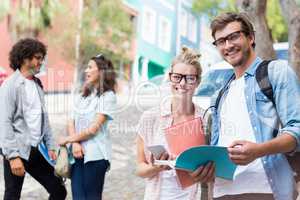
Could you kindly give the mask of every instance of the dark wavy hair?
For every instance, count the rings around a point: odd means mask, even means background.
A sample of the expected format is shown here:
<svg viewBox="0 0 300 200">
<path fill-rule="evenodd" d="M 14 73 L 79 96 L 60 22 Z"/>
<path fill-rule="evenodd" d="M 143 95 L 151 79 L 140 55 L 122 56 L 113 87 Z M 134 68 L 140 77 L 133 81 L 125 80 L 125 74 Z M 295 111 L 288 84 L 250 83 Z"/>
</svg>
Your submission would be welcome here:
<svg viewBox="0 0 300 200">
<path fill-rule="evenodd" d="M 100 54 L 89 59 L 92 60 L 96 63 L 96 64 L 99 71 L 102 72 L 101 75 L 97 89 L 97 96 L 99 96 L 105 92 L 107 91 L 111 91 L 115 92 L 116 78 L 116 74 L 114 70 L 113 64 L 112 64 L 111 60 L 107 59 L 104 55 Z M 82 89 L 82 96 L 85 97 L 89 96 L 91 93 L 92 87 L 91 89 L 88 85 L 84 85 Z"/>
<path fill-rule="evenodd" d="M 15 71 L 15 70 L 20 69 L 25 59 L 29 59 L 31 60 L 35 54 L 40 53 L 41 53 L 44 58 L 47 53 L 47 49 L 45 45 L 41 42 L 35 39 L 29 38 L 19 40 L 16 44 L 14 44 L 9 54 L 9 64 L 11 68 Z"/>
<path fill-rule="evenodd" d="M 234 22 L 239 22 L 241 25 L 241 29 L 246 36 L 253 36 L 251 37 L 255 38 L 255 33 L 254 28 L 247 14 L 243 12 L 242 13 L 226 12 L 228 13 L 224 13 L 216 17 L 211 23 L 212 36 L 215 40 L 216 39 L 215 36 L 216 31 L 218 31 L 224 29 L 229 23 Z M 255 41 L 252 45 L 253 48 L 255 48 Z"/>
</svg>

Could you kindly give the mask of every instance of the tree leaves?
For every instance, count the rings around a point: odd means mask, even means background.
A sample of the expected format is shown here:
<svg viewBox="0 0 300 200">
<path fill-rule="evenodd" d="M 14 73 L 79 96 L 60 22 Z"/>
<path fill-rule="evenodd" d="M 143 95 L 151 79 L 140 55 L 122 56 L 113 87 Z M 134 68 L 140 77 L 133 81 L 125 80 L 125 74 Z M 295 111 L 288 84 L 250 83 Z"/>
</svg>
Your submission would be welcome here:
<svg viewBox="0 0 300 200">
<path fill-rule="evenodd" d="M 237 11 L 237 9 L 235 6 L 235 0 L 194 0 L 193 9 L 195 11 L 201 14 L 207 15 L 210 19 L 211 19 L 216 16 L 223 12 L 233 11 Z"/>
<path fill-rule="evenodd" d="M 287 26 L 282 16 L 279 3 L 278 0 L 268 0 L 267 3 L 267 19 L 268 25 L 271 30 L 272 36 L 275 42 L 286 42 L 287 40 L 288 35 Z M 197 12 L 199 13 L 208 16 L 210 20 L 211 19 L 222 12 L 233 11 L 233 12 L 238 11 L 235 4 L 237 0 L 194 0 L 193 9 Z M 300 3 L 300 0 L 297 1 Z"/>
</svg>

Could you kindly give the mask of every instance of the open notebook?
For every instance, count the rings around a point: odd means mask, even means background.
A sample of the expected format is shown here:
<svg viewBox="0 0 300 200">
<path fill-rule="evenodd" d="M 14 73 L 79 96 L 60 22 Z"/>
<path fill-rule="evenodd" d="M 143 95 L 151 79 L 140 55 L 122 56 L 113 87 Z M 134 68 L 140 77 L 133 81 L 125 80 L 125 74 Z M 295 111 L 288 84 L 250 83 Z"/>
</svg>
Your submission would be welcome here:
<svg viewBox="0 0 300 200">
<path fill-rule="evenodd" d="M 216 176 L 227 179 L 232 180 L 233 176 L 236 166 L 229 158 L 227 148 L 218 146 L 210 146 L 206 145 L 205 135 L 203 130 L 201 118 L 195 118 L 195 119 L 182 123 L 175 125 L 170 127 L 165 130 L 165 135 L 166 139 L 170 152 L 173 156 L 177 156 L 175 160 L 156 160 L 154 164 L 163 165 L 168 165 L 172 168 L 176 169 L 177 179 L 182 188 L 185 188 L 195 183 L 191 177 L 190 178 L 189 172 L 196 170 L 199 166 L 204 165 L 211 161 L 213 161 L 215 165 Z"/>
<path fill-rule="evenodd" d="M 174 125 L 166 129 L 165 130 L 165 135 L 166 139 L 170 152 L 173 156 L 177 156 L 189 148 L 201 145 L 205 145 L 205 137 L 203 129 L 202 122 L 201 118 L 194 118 L 194 119 Z M 194 182 L 191 177 L 190 177 L 188 172 L 181 170 L 176 170 L 177 177 L 180 184 L 182 188 L 184 188 L 194 184 Z"/>
</svg>

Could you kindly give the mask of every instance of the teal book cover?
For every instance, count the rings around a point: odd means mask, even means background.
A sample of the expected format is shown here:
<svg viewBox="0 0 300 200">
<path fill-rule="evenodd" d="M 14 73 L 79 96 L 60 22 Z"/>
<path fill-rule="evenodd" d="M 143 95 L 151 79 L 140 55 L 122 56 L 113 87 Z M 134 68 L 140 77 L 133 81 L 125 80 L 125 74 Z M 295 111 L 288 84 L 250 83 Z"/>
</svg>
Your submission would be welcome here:
<svg viewBox="0 0 300 200">
<path fill-rule="evenodd" d="M 188 149 L 179 154 L 176 160 L 170 161 L 165 161 L 155 160 L 155 164 L 169 165 L 171 167 L 179 170 L 190 171 L 195 171 L 199 167 L 206 164 L 211 161 L 214 162 L 216 168 L 215 170 L 216 176 L 224 179 L 233 180 L 234 173 L 237 166 L 233 163 L 229 157 L 228 152 L 226 147 L 218 146 L 214 146 L 203 145 L 194 147 Z"/>
<path fill-rule="evenodd" d="M 52 167 L 53 166 L 55 165 L 55 161 L 50 158 L 48 153 L 48 149 L 44 143 L 42 142 L 41 142 L 38 147 L 39 150 L 42 155 Z"/>
<path fill-rule="evenodd" d="M 178 156 L 176 160 L 175 167 L 177 169 L 182 169 L 190 171 L 194 171 L 195 170 L 200 166 L 212 161 L 214 162 L 216 169 L 216 176 L 219 177 L 226 179 L 232 180 L 236 167 L 236 166 L 231 160 L 229 157 L 228 152 L 226 147 L 217 146 L 213 146 L 203 145 L 204 146 L 199 146 L 190 148 L 183 152 Z"/>
</svg>

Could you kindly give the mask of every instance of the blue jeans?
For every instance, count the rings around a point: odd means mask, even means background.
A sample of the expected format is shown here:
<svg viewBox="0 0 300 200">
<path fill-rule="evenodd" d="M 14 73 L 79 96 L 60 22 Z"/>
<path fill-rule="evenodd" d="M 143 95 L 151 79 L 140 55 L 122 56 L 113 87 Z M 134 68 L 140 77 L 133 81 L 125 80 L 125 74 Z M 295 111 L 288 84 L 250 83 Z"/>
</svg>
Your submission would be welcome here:
<svg viewBox="0 0 300 200">
<path fill-rule="evenodd" d="M 71 180 L 72 194 L 73 200 L 97 200 L 102 199 L 102 194 L 105 176 L 106 171 L 109 166 L 109 161 L 105 160 L 89 161 L 91 162 L 84 163 L 84 159 L 76 159 L 74 164 L 72 166 Z"/>
</svg>

